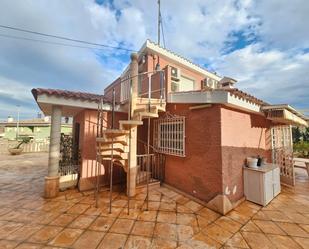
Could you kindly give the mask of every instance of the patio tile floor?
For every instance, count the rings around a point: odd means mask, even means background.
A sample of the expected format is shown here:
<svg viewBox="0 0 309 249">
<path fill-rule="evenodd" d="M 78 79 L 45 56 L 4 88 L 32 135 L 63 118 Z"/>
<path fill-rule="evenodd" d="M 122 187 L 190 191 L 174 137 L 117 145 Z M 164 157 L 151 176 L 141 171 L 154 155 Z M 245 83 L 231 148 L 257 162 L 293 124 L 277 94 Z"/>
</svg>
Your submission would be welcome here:
<svg viewBox="0 0 309 249">
<path fill-rule="evenodd" d="M 142 249 L 147 248 L 151 249 L 236 248 L 309 248 L 309 181 L 305 171 L 297 171 L 297 185 L 293 188 L 283 187 L 281 194 L 271 202 L 268 206 L 264 207 L 245 201 L 227 215 L 223 216 L 165 187 L 151 190 L 149 198 L 149 210 L 146 212 L 146 193 L 139 193 L 133 198 L 130 204 L 130 215 L 127 214 L 127 199 L 123 193 L 114 193 L 112 213 L 108 210 L 108 193 L 103 191 L 100 195 L 99 208 L 95 208 L 94 191 L 79 192 L 73 189 L 62 192 L 56 199 L 47 200 L 42 197 L 44 178 L 47 171 L 47 154 L 25 154 L 20 156 L 12 157 L 0 155 L 0 248 L 43 248 L 47 249 L 56 248 L 82 248 L 92 249 L 103 248 Z"/>
</svg>

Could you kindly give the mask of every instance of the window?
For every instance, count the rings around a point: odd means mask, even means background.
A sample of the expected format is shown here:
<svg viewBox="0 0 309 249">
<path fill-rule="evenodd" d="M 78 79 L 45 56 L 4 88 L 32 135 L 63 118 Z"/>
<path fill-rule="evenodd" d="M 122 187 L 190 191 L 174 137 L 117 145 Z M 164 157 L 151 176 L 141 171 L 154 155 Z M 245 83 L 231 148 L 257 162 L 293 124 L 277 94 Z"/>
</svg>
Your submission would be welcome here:
<svg viewBox="0 0 309 249">
<path fill-rule="evenodd" d="M 174 92 L 180 92 L 191 91 L 195 89 L 195 80 L 181 75 L 179 81 L 172 81 L 171 84 L 171 91 Z"/>
<path fill-rule="evenodd" d="M 176 117 L 167 117 L 159 119 L 154 121 L 154 145 L 157 150 L 162 153 L 172 155 L 181 156 L 185 156 L 185 117 L 174 116 Z"/>
</svg>

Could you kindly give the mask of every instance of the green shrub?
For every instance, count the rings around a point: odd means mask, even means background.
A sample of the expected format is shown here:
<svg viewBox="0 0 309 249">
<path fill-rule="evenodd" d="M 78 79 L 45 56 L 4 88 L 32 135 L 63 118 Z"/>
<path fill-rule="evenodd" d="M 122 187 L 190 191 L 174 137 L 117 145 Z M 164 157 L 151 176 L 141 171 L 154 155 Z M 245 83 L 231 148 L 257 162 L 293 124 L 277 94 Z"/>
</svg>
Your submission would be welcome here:
<svg viewBox="0 0 309 249">
<path fill-rule="evenodd" d="M 297 157 L 300 157 L 309 158 L 309 142 L 301 141 L 300 142 L 294 143 L 293 148 L 294 152 Z"/>
<path fill-rule="evenodd" d="M 18 139 L 19 143 L 13 148 L 18 149 L 19 149 L 22 144 L 25 144 L 30 142 L 31 138 L 29 137 L 21 137 L 19 138 Z"/>
</svg>

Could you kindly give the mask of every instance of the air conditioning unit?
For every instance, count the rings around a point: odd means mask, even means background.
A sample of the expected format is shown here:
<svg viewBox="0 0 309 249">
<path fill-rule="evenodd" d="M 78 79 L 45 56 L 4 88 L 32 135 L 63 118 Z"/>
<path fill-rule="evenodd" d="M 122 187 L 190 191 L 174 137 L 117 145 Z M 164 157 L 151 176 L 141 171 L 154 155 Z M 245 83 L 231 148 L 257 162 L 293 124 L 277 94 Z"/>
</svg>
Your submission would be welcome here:
<svg viewBox="0 0 309 249">
<path fill-rule="evenodd" d="M 171 67 L 171 76 L 172 80 L 177 81 L 181 80 L 180 79 L 180 70 L 179 68 Z"/>
<path fill-rule="evenodd" d="M 217 88 L 217 83 L 219 83 L 215 80 L 207 77 L 203 80 L 203 88 L 210 88 L 214 89 Z"/>
</svg>

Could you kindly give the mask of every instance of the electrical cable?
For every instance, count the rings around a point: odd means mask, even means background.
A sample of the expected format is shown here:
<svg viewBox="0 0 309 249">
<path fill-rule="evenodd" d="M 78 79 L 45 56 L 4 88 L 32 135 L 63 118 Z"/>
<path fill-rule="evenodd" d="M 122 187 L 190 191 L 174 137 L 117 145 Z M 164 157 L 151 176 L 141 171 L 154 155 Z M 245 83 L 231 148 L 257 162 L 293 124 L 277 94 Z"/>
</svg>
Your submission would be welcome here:
<svg viewBox="0 0 309 249">
<path fill-rule="evenodd" d="M 0 23 L 0 28 L 23 32 L 48 37 L 70 41 L 91 45 L 114 49 L 123 50 L 130 52 L 137 52 L 134 50 L 122 47 L 111 46 L 109 45 L 92 42 L 76 39 L 62 36 L 44 33 L 30 30 L 24 29 L 19 28 L 10 26 L 2 25 Z"/>
<path fill-rule="evenodd" d="M 44 40 L 35 39 L 31 38 L 16 36 L 9 35 L 0 33 L 0 37 L 8 38 L 12 39 L 21 40 L 31 41 L 40 43 L 44 43 L 53 45 L 57 45 L 69 47 L 82 48 L 87 49 L 104 50 L 105 50 L 104 48 L 100 48 L 84 46 L 70 44 L 57 42 L 50 41 Z"/>
</svg>

